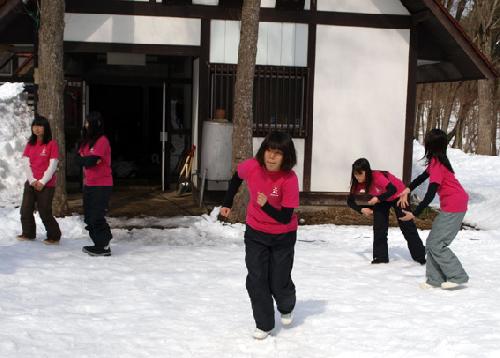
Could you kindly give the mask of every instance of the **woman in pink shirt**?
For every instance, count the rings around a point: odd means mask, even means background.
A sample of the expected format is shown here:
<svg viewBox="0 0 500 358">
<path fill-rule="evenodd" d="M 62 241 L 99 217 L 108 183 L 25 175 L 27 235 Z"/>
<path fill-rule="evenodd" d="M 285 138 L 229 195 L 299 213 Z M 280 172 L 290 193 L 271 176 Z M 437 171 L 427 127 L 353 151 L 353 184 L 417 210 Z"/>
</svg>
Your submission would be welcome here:
<svg viewBox="0 0 500 358">
<path fill-rule="evenodd" d="M 299 206 L 299 190 L 297 176 L 292 169 L 296 162 L 296 154 L 293 142 L 288 133 L 275 131 L 266 136 L 255 157 L 240 163 L 231 181 L 220 212 L 222 216 L 229 216 L 234 198 L 243 180 L 247 183 L 250 197 L 246 213 L 246 222 L 245 243 L 246 253 L 245 260 L 248 273 L 246 280 L 246 287 L 250 298 L 256 326 L 253 337 L 257 339 L 265 339 L 274 327 L 274 310 L 273 297 L 281 317 L 282 325 L 291 325 L 293 317 L 293 311 L 296 301 L 295 287 L 291 277 L 297 230 L 297 217 L 293 210 Z"/>
<path fill-rule="evenodd" d="M 56 141 L 52 139 L 52 135 L 50 125 L 47 119 L 37 114 L 31 126 L 32 133 L 23 153 L 26 175 L 27 179 L 25 183 L 20 213 L 21 213 L 22 234 L 17 236 L 18 240 L 35 240 L 36 236 L 36 226 L 33 214 L 35 209 L 35 204 L 47 232 L 47 237 L 43 242 L 49 245 L 54 245 L 59 243 L 61 236 L 61 232 L 59 226 L 52 213 L 52 203 L 55 190 L 56 180 L 56 172 L 58 161 L 58 146 Z"/>
<path fill-rule="evenodd" d="M 110 256 L 111 254 L 109 243 L 112 238 L 111 230 L 105 219 L 105 214 L 107 210 L 112 190 L 113 182 L 111 167 L 111 150 L 109 142 L 104 133 L 104 125 L 102 117 L 99 112 L 91 112 L 88 116 L 83 129 L 83 138 L 79 150 L 79 161 L 83 168 L 84 180 L 83 195 L 84 221 L 87 225 L 86 228 L 94 244 L 93 246 L 83 246 L 82 251 L 92 256 Z"/>
<path fill-rule="evenodd" d="M 414 221 L 402 221 L 398 218 L 405 216 L 403 212 L 397 205 L 397 200 L 400 193 L 406 188 L 401 180 L 389 172 L 385 171 L 372 170 L 367 159 L 361 158 L 352 163 L 351 184 L 350 194 L 347 200 L 348 206 L 360 213 L 368 217 L 373 216 L 373 257 L 372 264 L 389 263 L 388 248 L 388 237 L 389 215 L 391 206 L 394 210 L 402 233 L 407 242 L 411 257 L 420 264 L 425 264 L 425 248 L 420 238 Z M 369 206 L 359 206 L 355 201 L 355 194 L 371 195 L 371 197 L 368 202 Z"/>
<path fill-rule="evenodd" d="M 400 220 L 412 220 L 416 217 L 430 204 L 437 193 L 440 199 L 440 212 L 433 222 L 431 231 L 426 242 L 427 261 L 426 268 L 426 282 L 420 284 L 422 288 L 440 287 L 444 289 L 451 289 L 468 282 L 469 278 L 458 259 L 449 247 L 459 231 L 467 209 L 468 195 L 455 177 L 455 173 L 447 156 L 448 137 L 446 133 L 439 129 L 432 129 L 425 137 L 425 154 L 427 167 L 425 171 L 410 183 L 409 187 L 402 191 L 399 202 L 402 207 L 408 207 L 408 197 L 409 193 L 429 178 L 429 186 L 425 197 L 413 212 L 405 211 L 406 215 Z"/>
</svg>

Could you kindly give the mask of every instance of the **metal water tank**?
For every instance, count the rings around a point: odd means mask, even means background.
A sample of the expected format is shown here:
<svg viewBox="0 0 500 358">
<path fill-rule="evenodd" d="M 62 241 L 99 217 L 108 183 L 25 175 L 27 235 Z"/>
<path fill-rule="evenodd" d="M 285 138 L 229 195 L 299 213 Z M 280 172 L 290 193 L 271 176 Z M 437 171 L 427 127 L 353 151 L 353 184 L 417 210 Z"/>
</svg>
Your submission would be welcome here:
<svg viewBox="0 0 500 358">
<path fill-rule="evenodd" d="M 201 164 L 202 175 L 206 172 L 206 179 L 209 180 L 220 181 L 231 180 L 232 138 L 233 124 L 228 122 L 204 121 L 202 137 Z"/>
</svg>

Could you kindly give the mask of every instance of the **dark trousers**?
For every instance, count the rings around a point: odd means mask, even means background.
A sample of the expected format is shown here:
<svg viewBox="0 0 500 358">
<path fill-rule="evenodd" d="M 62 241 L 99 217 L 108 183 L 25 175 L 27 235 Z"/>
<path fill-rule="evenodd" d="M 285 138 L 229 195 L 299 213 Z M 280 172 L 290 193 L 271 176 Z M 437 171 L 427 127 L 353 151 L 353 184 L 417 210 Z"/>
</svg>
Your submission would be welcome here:
<svg viewBox="0 0 500 358">
<path fill-rule="evenodd" d="M 47 232 L 47 238 L 53 240 L 60 240 L 61 236 L 61 232 L 59 226 L 52 213 L 52 203 L 55 191 L 55 187 L 44 187 L 42 191 L 37 191 L 26 181 L 24 188 L 22 202 L 20 212 L 21 216 L 22 232 L 22 236 L 32 239 L 36 238 L 36 226 L 34 216 L 35 204 Z"/>
<path fill-rule="evenodd" d="M 253 229 L 247 225 L 245 235 L 245 245 L 246 253 L 245 260 L 248 273 L 246 280 L 246 286 L 251 302 L 253 313 L 257 328 L 268 332 L 274 328 L 274 311 L 273 296 L 276 303 L 278 311 L 285 314 L 292 311 L 296 302 L 295 286 L 291 278 L 294 256 L 294 248 L 296 240 L 296 231 L 280 234 L 268 234 Z"/>
<path fill-rule="evenodd" d="M 388 237 L 389 215 L 390 208 L 393 207 L 398 218 L 405 215 L 397 205 L 397 200 L 389 202 L 385 201 L 374 205 L 373 210 L 373 231 L 374 235 L 373 248 L 373 258 L 382 259 L 388 259 Z M 416 261 L 422 262 L 425 258 L 425 248 L 420 238 L 414 221 L 402 221 L 398 219 L 398 223 L 402 233 L 407 242 L 411 257 Z"/>
<path fill-rule="evenodd" d="M 107 246 L 112 238 L 111 230 L 105 219 L 105 214 L 107 210 L 112 190 L 112 186 L 84 186 L 83 191 L 84 222 L 87 224 L 86 228 L 89 232 L 89 235 L 95 246 L 103 248 Z"/>
</svg>

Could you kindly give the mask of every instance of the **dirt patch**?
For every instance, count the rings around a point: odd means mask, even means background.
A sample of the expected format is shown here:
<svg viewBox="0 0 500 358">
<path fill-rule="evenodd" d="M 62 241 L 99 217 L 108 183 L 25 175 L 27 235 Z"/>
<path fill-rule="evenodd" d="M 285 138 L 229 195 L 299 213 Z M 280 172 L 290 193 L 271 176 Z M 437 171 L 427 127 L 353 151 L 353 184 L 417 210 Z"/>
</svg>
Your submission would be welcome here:
<svg viewBox="0 0 500 358">
<path fill-rule="evenodd" d="M 163 192 L 156 187 L 140 186 L 135 187 L 128 186 L 124 187 L 114 187 L 110 203 L 110 209 L 108 215 L 112 217 L 142 217 L 146 216 L 163 217 L 186 216 L 195 216 L 209 213 L 213 208 L 222 202 L 222 196 L 212 198 L 207 195 L 208 203 L 201 207 L 190 192 L 179 197 L 175 191 Z M 311 225 L 322 224 L 351 225 L 372 225 L 372 219 L 359 214 L 346 206 L 301 206 L 297 211 L 301 224 Z M 417 228 L 422 229 L 430 229 L 433 220 L 437 213 L 430 209 L 426 209 L 420 219 L 416 220 Z M 68 194 L 68 202 L 71 213 L 83 214 L 81 193 Z M 397 226 L 397 222 L 392 209 L 389 222 L 391 226 Z"/>
<path fill-rule="evenodd" d="M 312 207 L 304 206 L 297 209 L 298 216 L 301 223 L 306 225 L 325 224 L 348 225 L 372 225 L 373 220 L 364 216 L 345 206 L 340 206 L 322 207 L 314 206 Z M 416 219 L 416 224 L 419 229 L 427 230 L 431 228 L 433 220 L 438 213 L 430 209 L 426 209 L 419 219 Z M 395 213 L 391 210 L 389 222 L 390 226 L 398 226 Z"/>
</svg>

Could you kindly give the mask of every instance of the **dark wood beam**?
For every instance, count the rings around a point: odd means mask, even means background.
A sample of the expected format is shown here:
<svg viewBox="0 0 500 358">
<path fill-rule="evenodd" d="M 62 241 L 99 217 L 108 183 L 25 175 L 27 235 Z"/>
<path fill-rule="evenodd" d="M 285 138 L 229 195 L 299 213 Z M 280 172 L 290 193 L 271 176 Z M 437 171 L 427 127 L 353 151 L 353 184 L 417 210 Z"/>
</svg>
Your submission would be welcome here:
<svg viewBox="0 0 500 358">
<path fill-rule="evenodd" d="M 98 0 L 66 0 L 66 12 L 71 13 L 104 14 L 136 15 L 147 16 L 176 17 L 226 20 L 241 20 L 241 9 L 217 6 L 187 5 L 182 6 L 157 3 L 111 0 L 106 1 Z M 410 27 L 410 16 L 402 15 L 388 15 L 368 14 L 346 13 L 318 11 L 290 10 L 271 8 L 261 8 L 260 22 L 287 22 L 362 27 L 385 28 L 393 28 L 397 29 Z"/>
<path fill-rule="evenodd" d="M 409 57 L 408 72 L 407 95 L 406 108 L 405 133 L 403 159 L 403 182 L 408 185 L 411 179 L 412 162 L 413 152 L 413 136 L 416 114 L 416 103 L 417 85 L 416 81 L 417 61 L 417 20 L 416 18 L 410 31 L 410 42 Z"/>
<path fill-rule="evenodd" d="M 107 43 L 73 42 L 65 41 L 64 44 L 64 51 L 71 53 L 95 53 L 116 52 L 139 53 L 155 55 L 184 56 L 199 56 L 202 48 L 199 46 L 170 45 L 132 44 Z"/>
</svg>

